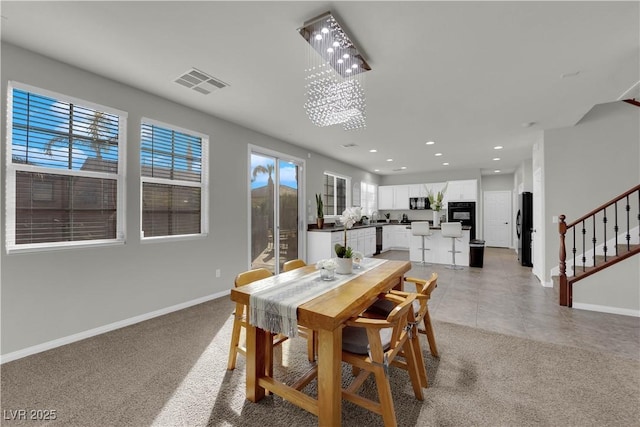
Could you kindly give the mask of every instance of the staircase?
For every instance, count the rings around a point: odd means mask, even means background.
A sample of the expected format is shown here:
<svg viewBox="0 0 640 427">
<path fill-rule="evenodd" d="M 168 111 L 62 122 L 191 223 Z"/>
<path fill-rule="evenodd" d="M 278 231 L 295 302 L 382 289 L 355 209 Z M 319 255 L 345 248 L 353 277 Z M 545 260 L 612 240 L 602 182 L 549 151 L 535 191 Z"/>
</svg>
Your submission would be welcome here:
<svg viewBox="0 0 640 427">
<path fill-rule="evenodd" d="M 560 252 L 559 299 L 560 305 L 571 307 L 573 284 L 608 267 L 640 253 L 640 184 L 570 223 L 565 222 L 565 215 L 559 215 Z M 567 251 L 565 243 L 568 235 L 571 256 L 569 263 L 573 274 L 567 276 Z"/>
</svg>

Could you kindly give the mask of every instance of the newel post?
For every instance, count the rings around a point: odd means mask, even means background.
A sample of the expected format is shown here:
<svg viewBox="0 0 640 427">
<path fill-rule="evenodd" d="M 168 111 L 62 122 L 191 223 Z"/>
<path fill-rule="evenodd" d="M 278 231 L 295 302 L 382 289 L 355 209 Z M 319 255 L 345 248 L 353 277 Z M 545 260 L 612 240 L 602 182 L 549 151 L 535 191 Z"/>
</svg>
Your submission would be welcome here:
<svg viewBox="0 0 640 427">
<path fill-rule="evenodd" d="M 567 226 L 565 221 L 566 215 L 559 215 L 559 231 L 560 237 L 559 260 L 559 304 L 562 306 L 568 306 L 568 288 L 566 272 L 566 259 L 565 236 L 567 230 Z"/>
</svg>

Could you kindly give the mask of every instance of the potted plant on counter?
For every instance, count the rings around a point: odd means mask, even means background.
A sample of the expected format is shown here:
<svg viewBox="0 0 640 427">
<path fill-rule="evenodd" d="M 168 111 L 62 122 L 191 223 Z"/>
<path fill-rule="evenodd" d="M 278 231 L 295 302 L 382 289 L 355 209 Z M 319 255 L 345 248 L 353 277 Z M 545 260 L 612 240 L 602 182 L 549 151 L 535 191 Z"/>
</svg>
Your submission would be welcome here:
<svg viewBox="0 0 640 427">
<path fill-rule="evenodd" d="M 323 206 L 322 195 L 320 194 L 316 194 L 317 216 L 317 220 L 316 218 L 317 224 L 317 228 L 322 229 L 324 225 L 324 217 Z"/>
<path fill-rule="evenodd" d="M 429 200 L 430 206 L 433 212 L 433 227 L 439 226 L 440 222 L 440 218 L 439 213 L 443 206 L 443 199 L 446 192 L 448 185 L 448 181 L 443 188 L 435 194 L 432 189 L 428 189 L 427 196 Z"/>
<path fill-rule="evenodd" d="M 357 207 L 350 207 L 345 210 L 340 217 L 340 221 L 344 226 L 344 245 L 337 243 L 334 248 L 336 253 L 337 259 L 336 273 L 341 274 L 351 274 L 353 270 L 353 265 L 352 258 L 353 252 L 351 248 L 347 246 L 347 231 L 353 227 L 361 218 L 361 208 Z"/>
</svg>

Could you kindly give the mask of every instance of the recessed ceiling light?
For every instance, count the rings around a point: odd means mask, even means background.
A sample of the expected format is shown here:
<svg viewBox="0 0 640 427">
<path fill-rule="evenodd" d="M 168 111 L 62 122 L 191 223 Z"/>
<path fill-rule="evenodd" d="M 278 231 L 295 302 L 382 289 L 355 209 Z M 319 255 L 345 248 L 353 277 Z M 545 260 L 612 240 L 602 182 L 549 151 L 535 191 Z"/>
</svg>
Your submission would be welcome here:
<svg viewBox="0 0 640 427">
<path fill-rule="evenodd" d="M 442 163 L 443 166 L 447 166 L 450 164 L 447 162 Z"/>
<path fill-rule="evenodd" d="M 374 172 L 378 172 L 381 170 L 378 169 L 374 169 Z"/>
<path fill-rule="evenodd" d="M 435 156 L 441 156 L 444 154 L 440 153 L 435 153 Z"/>
<path fill-rule="evenodd" d="M 495 146 L 494 149 L 497 150 L 503 149 L 503 146 L 497 145 L 499 146 Z"/>
<path fill-rule="evenodd" d="M 500 170 L 494 170 L 494 173 L 499 173 L 502 171 Z"/>
<path fill-rule="evenodd" d="M 402 170 L 406 170 L 408 168 L 406 166 L 402 166 L 401 168 Z"/>
<path fill-rule="evenodd" d="M 389 158 L 385 161 L 390 162 L 394 161 L 393 160 L 392 158 Z"/>
<path fill-rule="evenodd" d="M 370 149 L 369 152 L 374 153 L 378 152 L 377 151 L 377 149 Z"/>
<path fill-rule="evenodd" d="M 498 157 L 493 158 L 494 161 L 498 161 L 501 159 Z"/>
<path fill-rule="evenodd" d="M 575 72 L 570 72 L 561 74 L 561 78 L 565 78 L 578 76 L 580 73 L 580 71 L 573 71 Z"/>
<path fill-rule="evenodd" d="M 433 145 L 436 143 L 433 141 L 428 141 L 427 140 L 426 145 Z"/>
</svg>

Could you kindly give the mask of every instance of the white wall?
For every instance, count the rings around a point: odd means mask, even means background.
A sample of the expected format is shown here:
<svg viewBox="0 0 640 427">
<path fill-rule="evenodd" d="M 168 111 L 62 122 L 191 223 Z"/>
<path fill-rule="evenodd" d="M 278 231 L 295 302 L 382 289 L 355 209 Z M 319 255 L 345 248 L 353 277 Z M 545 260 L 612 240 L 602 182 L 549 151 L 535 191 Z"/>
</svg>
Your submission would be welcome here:
<svg viewBox="0 0 640 427">
<path fill-rule="evenodd" d="M 482 191 L 512 191 L 514 183 L 514 174 L 497 174 L 495 175 L 486 175 L 482 177 Z"/>
<path fill-rule="evenodd" d="M 123 110 L 128 112 L 127 146 L 126 245 L 116 246 L 7 255 L 2 241 L 0 282 L 1 286 L 1 354 L 5 355 L 114 323 L 192 301 L 226 293 L 233 286 L 234 275 L 248 268 L 247 190 L 248 186 L 248 143 L 306 159 L 306 197 L 312 201 L 314 193 L 322 191 L 322 174 L 326 169 L 351 176 L 358 182 L 363 179 L 377 184 L 378 177 L 340 162 L 303 149 L 119 83 L 7 44 L 2 43 L 1 80 L 3 106 L 6 101 L 8 79 Z M 139 169 L 139 123 L 142 116 L 210 135 L 210 235 L 196 240 L 141 244 L 139 237 L 140 210 Z M 0 153 L 5 153 L 6 114 L 2 114 Z M 5 168 L 2 166 L 1 189 L 6 183 Z M 2 215 L 1 231 L 4 235 L 6 215 Z M 214 272 L 218 267 L 223 275 L 216 279 Z M 315 213 L 315 200 L 311 208 Z"/>
<path fill-rule="evenodd" d="M 380 185 L 397 185 L 423 183 L 442 182 L 457 180 L 467 180 L 476 179 L 480 183 L 482 179 L 480 169 L 467 169 L 463 170 L 449 170 L 436 172 L 420 173 L 413 173 L 381 176 Z"/>
<path fill-rule="evenodd" d="M 564 214 L 568 223 L 640 183 L 640 109 L 622 101 L 595 106 L 576 126 L 546 131 L 544 135 L 544 218 L 546 240 L 545 249 L 546 271 L 544 280 L 550 280 L 550 269 L 558 264 L 559 241 L 558 225 L 551 222 L 552 216 Z M 637 258 L 621 262 L 635 264 L 611 268 L 606 274 L 600 273 L 593 276 L 594 285 L 583 286 L 581 281 L 575 285 L 574 303 L 583 303 L 640 310 L 640 300 L 637 296 L 640 285 L 640 269 L 632 267 L 637 265 Z"/>
</svg>

